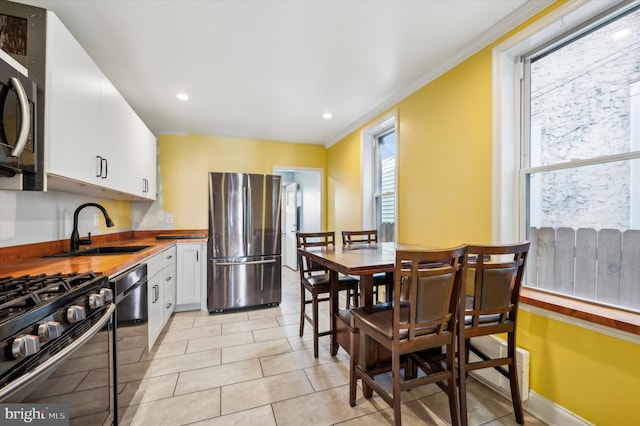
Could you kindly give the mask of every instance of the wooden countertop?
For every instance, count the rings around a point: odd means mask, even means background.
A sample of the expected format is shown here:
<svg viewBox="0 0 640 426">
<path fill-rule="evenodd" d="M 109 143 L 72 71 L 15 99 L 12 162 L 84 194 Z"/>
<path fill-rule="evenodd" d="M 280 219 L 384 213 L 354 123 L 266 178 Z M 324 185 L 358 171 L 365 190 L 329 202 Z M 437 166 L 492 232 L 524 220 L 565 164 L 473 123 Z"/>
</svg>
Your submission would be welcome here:
<svg viewBox="0 0 640 426">
<path fill-rule="evenodd" d="M 17 255 L 15 260 L 3 261 L 0 267 L 0 277 L 11 276 L 64 273 L 93 271 L 98 274 L 111 276 L 117 273 L 135 265 L 141 261 L 176 244 L 206 242 L 206 238 L 202 239 L 189 239 L 157 240 L 154 235 L 148 236 L 144 234 L 139 237 L 121 239 L 85 246 L 81 248 L 105 246 L 149 245 L 150 247 L 139 252 L 131 254 L 115 254 L 91 256 L 59 257 L 44 257 L 40 255 L 27 258 L 21 258 Z M 15 250 L 19 250 L 21 246 L 14 246 Z M 165 230 L 157 234 L 167 233 Z"/>
</svg>

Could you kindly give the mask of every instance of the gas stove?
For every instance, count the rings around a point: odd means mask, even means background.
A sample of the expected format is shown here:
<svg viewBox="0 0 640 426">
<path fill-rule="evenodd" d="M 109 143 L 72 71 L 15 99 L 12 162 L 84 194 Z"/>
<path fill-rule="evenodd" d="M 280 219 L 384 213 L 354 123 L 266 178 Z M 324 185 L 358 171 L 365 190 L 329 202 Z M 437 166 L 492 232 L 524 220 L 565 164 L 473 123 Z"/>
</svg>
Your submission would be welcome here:
<svg viewBox="0 0 640 426">
<path fill-rule="evenodd" d="M 0 401 L 4 401 L 12 391 L 8 390 L 13 382 L 35 370 L 39 370 L 44 363 L 53 362 L 58 354 L 78 341 L 97 323 L 104 324 L 106 314 L 110 317 L 112 312 L 113 294 L 107 277 L 98 275 L 92 272 L 84 273 L 27 275 L 15 277 L 0 277 Z"/>
</svg>

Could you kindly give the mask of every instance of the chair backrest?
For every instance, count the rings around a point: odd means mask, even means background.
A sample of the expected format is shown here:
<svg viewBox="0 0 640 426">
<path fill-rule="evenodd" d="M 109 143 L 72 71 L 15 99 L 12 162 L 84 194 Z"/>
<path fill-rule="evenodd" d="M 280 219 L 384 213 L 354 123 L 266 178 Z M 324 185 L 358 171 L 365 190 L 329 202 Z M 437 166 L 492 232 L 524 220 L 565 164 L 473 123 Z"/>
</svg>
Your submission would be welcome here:
<svg viewBox="0 0 640 426">
<path fill-rule="evenodd" d="M 358 244 L 366 244 L 375 243 L 378 241 L 378 237 L 377 230 L 360 230 L 356 231 L 342 231 L 342 241 L 343 245 Z"/>
<path fill-rule="evenodd" d="M 489 246 L 473 245 L 468 246 L 464 267 L 463 280 L 468 284 L 464 315 L 464 320 L 467 326 L 477 327 L 483 324 L 504 324 L 509 321 L 515 323 L 521 286 L 530 243 L 526 241 L 517 244 Z"/>
<path fill-rule="evenodd" d="M 306 233 L 296 232 L 297 248 L 324 247 L 330 247 L 335 245 L 335 232 L 320 232 Z M 315 273 L 326 273 L 328 272 L 326 268 L 311 261 L 308 257 L 298 254 L 299 266 L 300 273 L 302 278 L 309 276 Z"/>
<path fill-rule="evenodd" d="M 457 310 L 460 301 L 461 285 L 461 273 L 466 249 L 466 245 L 449 249 L 437 249 L 425 251 L 408 251 L 400 250 L 396 251 L 396 261 L 394 275 L 394 295 L 393 299 L 394 313 L 394 338 L 407 338 L 411 341 L 424 334 L 435 334 L 454 333 Z M 402 319 L 398 308 L 406 301 L 409 305 L 409 316 Z M 404 287 L 405 297 L 401 294 L 401 287 Z M 408 300 L 403 301 L 404 297 Z"/>
</svg>

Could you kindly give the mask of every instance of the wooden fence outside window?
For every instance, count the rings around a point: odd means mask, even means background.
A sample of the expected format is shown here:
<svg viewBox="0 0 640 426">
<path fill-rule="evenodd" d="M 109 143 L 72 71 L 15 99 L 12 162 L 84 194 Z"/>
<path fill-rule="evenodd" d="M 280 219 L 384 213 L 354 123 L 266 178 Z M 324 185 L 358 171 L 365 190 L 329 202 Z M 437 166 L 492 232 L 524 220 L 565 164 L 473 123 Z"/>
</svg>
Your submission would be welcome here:
<svg viewBox="0 0 640 426">
<path fill-rule="evenodd" d="M 598 230 L 587 228 L 576 229 L 569 228 L 531 227 L 529 237 L 531 244 L 527 269 L 526 285 L 532 287 L 602 303 L 640 311 L 640 230 L 631 230 L 621 231 L 613 229 Z"/>
</svg>

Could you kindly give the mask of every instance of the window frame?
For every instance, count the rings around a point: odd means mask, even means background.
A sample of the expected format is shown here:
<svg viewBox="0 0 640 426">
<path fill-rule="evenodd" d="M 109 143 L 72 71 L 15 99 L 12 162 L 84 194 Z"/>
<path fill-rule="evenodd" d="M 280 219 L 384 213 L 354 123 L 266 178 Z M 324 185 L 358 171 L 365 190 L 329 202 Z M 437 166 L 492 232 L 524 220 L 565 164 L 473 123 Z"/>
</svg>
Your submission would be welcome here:
<svg viewBox="0 0 640 426">
<path fill-rule="evenodd" d="M 634 7 L 638 2 L 630 0 L 618 2 L 612 7 L 610 2 L 584 2 L 573 0 L 559 7 L 531 25 L 493 48 L 492 57 L 492 158 L 493 162 L 492 179 L 492 238 L 497 244 L 526 239 L 526 180 L 521 170 L 525 138 L 521 124 L 523 69 L 518 58 L 546 44 L 551 44 L 560 36 L 590 23 L 594 23 L 615 9 L 620 11 Z M 616 308 L 528 287 L 522 287 L 521 300 L 523 309 L 581 326 L 596 327 L 600 332 L 640 342 L 640 314 L 620 308 Z M 593 160 L 583 160 L 581 166 Z M 629 154 L 621 154 L 625 159 Z"/>
</svg>

